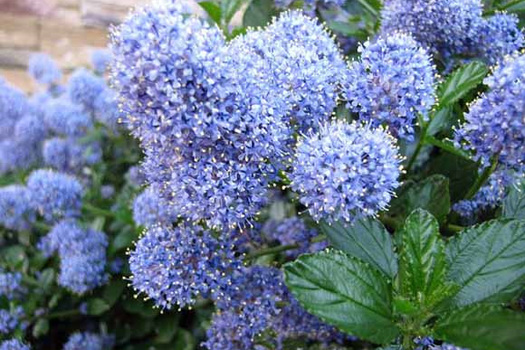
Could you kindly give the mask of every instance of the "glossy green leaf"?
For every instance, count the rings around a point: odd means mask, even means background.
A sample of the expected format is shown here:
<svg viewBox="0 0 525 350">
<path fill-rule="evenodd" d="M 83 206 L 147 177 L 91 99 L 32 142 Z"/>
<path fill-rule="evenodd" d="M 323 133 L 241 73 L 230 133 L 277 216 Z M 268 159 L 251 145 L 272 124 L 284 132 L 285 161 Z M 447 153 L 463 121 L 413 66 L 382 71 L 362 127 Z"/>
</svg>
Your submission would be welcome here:
<svg viewBox="0 0 525 350">
<path fill-rule="evenodd" d="M 380 0 L 358 0 L 359 4 L 368 12 L 374 16 L 379 17 L 380 12 L 382 5 Z"/>
<path fill-rule="evenodd" d="M 89 315 L 95 315 L 95 316 L 103 314 L 105 312 L 110 309 L 110 305 L 104 300 L 99 298 L 95 298 L 88 301 L 88 304 L 87 311 Z"/>
<path fill-rule="evenodd" d="M 185 329 L 179 328 L 179 329 L 176 336 L 176 340 L 173 347 L 169 349 L 176 350 L 191 350 L 195 349 L 196 345 L 196 343 L 195 339 L 191 333 Z"/>
<path fill-rule="evenodd" d="M 511 187 L 507 196 L 503 202 L 503 207 L 502 216 L 506 218 L 525 219 L 525 181 L 524 181 Z"/>
<path fill-rule="evenodd" d="M 452 309 L 482 302 L 499 303 L 509 301 L 519 293 L 525 285 L 525 221 L 501 219 L 488 222 L 466 229 L 448 242 L 446 252 L 449 268 L 447 279 L 459 285 L 457 293 L 441 307 L 445 309 Z"/>
<path fill-rule="evenodd" d="M 126 288 L 127 282 L 123 280 L 113 280 L 112 282 L 107 285 L 104 289 L 103 296 L 103 298 L 110 307 L 113 306 L 120 297 L 122 294 L 125 288 Z"/>
<path fill-rule="evenodd" d="M 427 128 L 427 135 L 433 136 L 441 132 L 449 130 L 452 126 L 457 118 L 453 108 L 451 107 L 444 107 L 433 113 Z"/>
<path fill-rule="evenodd" d="M 48 320 L 44 318 L 39 318 L 41 319 L 38 319 L 33 327 L 32 333 L 35 338 L 38 338 L 45 335 L 49 332 L 49 322 Z"/>
<path fill-rule="evenodd" d="M 399 329 L 392 320 L 391 286 L 390 281 L 369 265 L 340 251 L 331 250 L 314 254 L 301 256 L 295 261 L 285 265 L 284 270 L 286 284 L 296 298 L 307 311 L 319 317 L 326 322 L 335 326 L 347 333 L 369 341 L 384 344 L 391 342 L 399 333 Z"/>
<path fill-rule="evenodd" d="M 178 326 L 179 320 L 179 314 L 175 314 L 169 313 L 170 314 L 163 315 L 155 320 L 155 330 L 156 334 L 157 334 L 153 340 L 155 344 L 165 344 L 170 343 L 175 336 L 179 328 Z"/>
<path fill-rule="evenodd" d="M 324 222 L 321 223 L 321 230 L 330 240 L 334 247 L 350 255 L 370 264 L 389 277 L 393 279 L 397 272 L 397 259 L 394 250 L 392 240 L 390 235 L 381 222 L 372 218 L 360 218 L 351 223 L 337 222 L 331 224 Z"/>
<path fill-rule="evenodd" d="M 408 216 L 402 229 L 395 234 L 401 236 L 400 257 L 399 277 L 402 295 L 412 300 L 416 301 L 421 305 L 429 305 L 433 301 L 435 293 L 441 294 L 444 284 L 444 279 L 446 272 L 446 265 L 445 246 L 440 236 L 438 222 L 431 214 L 426 211 L 421 209 L 417 209 Z"/>
<path fill-rule="evenodd" d="M 38 279 L 39 286 L 43 289 L 46 290 L 51 287 L 55 280 L 55 273 L 53 269 L 51 268 L 45 268 L 41 273 Z"/>
<path fill-rule="evenodd" d="M 444 220 L 450 210 L 450 206 L 449 183 L 447 178 L 441 175 L 433 175 L 418 183 L 408 182 L 398 191 L 398 197 L 392 200 L 389 215 L 402 222 L 413 210 L 420 208 L 427 210 L 440 221 Z"/>
<path fill-rule="evenodd" d="M 509 12 L 525 12 L 525 0 L 513 0 L 515 1 L 511 1 L 500 7 L 500 11 L 501 10 Z"/>
<path fill-rule="evenodd" d="M 273 17 L 278 14 L 278 10 L 275 8 L 273 0 L 252 0 L 250 4 L 246 10 L 243 17 L 243 25 L 246 27 L 263 27 L 269 23 Z"/>
<path fill-rule="evenodd" d="M 451 74 L 448 78 L 440 87 L 438 91 L 438 99 L 440 107 L 444 107 L 452 104 L 458 101 L 466 95 L 470 91 L 480 84 L 488 73 L 489 71 L 488 67 L 484 64 L 480 62 L 472 62 L 459 68 Z"/>
<path fill-rule="evenodd" d="M 245 0 L 221 0 L 221 8 L 222 18 L 223 24 L 227 26 L 230 22 L 233 17 L 241 7 L 244 4 Z"/>
<path fill-rule="evenodd" d="M 203 1 L 201 2 L 197 2 L 199 6 L 201 6 L 206 12 L 212 20 L 216 23 L 220 25 L 222 14 L 221 7 L 216 3 L 212 1 Z"/>
<path fill-rule="evenodd" d="M 438 321 L 434 329 L 434 336 L 453 344 L 474 350 L 521 350 L 525 349 L 525 314 L 486 305 L 480 305 L 455 311 L 448 314 Z"/>
</svg>

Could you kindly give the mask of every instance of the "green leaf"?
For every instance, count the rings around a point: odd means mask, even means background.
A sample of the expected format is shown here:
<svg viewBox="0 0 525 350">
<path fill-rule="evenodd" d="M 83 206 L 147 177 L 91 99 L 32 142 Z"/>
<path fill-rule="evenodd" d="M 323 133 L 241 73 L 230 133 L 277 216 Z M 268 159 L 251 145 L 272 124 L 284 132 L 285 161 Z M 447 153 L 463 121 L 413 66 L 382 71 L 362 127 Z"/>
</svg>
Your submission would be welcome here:
<svg viewBox="0 0 525 350">
<path fill-rule="evenodd" d="M 444 310 L 467 306 L 475 303 L 484 302 L 498 303 L 510 301 L 520 292 L 525 284 L 525 221 L 501 219 L 487 222 L 467 229 L 450 240 L 446 248 L 446 252 L 449 268 L 447 279 L 459 285 L 458 291 L 443 306 Z"/>
<path fill-rule="evenodd" d="M 114 280 L 104 288 L 103 297 L 106 302 L 110 307 L 113 306 L 122 294 L 127 284 L 124 280 Z"/>
<path fill-rule="evenodd" d="M 351 36 L 359 38 L 366 40 L 367 34 L 366 30 L 362 28 L 362 23 L 359 21 L 351 21 L 349 20 L 344 22 L 342 21 L 336 21 L 330 20 L 326 22 L 326 23 L 329 28 L 336 33 L 340 33 L 347 36 Z"/>
<path fill-rule="evenodd" d="M 365 10 L 371 14 L 376 17 L 379 17 L 380 11 L 382 6 L 380 0 L 357 0 L 360 4 Z"/>
<path fill-rule="evenodd" d="M 502 216 L 506 218 L 525 219 L 525 181 L 520 181 L 522 182 L 511 187 L 509 192 L 507 196 L 503 202 L 503 207 Z"/>
<path fill-rule="evenodd" d="M 450 129 L 454 123 L 456 121 L 457 117 L 452 107 L 445 107 L 440 109 L 433 113 L 428 126 L 427 127 L 427 135 L 433 136 L 439 133 Z"/>
<path fill-rule="evenodd" d="M 389 215 L 392 217 L 402 221 L 414 210 L 419 208 L 427 210 L 441 222 L 445 219 L 450 210 L 450 197 L 448 188 L 449 184 L 448 179 L 441 175 L 433 175 L 418 183 L 408 182 L 398 190 L 398 197 L 392 200 Z"/>
<path fill-rule="evenodd" d="M 243 17 L 243 25 L 246 27 L 262 27 L 268 24 L 274 16 L 275 16 L 279 13 L 277 9 L 275 9 L 274 2 L 273 0 L 252 0 L 250 4 L 246 10 Z"/>
<path fill-rule="evenodd" d="M 223 22 L 223 23 L 226 27 L 230 22 L 233 17 L 241 7 L 244 4 L 245 0 L 221 0 L 221 10 Z"/>
<path fill-rule="evenodd" d="M 179 321 L 178 316 L 180 314 L 167 314 L 160 317 L 155 320 L 155 330 L 157 334 L 153 340 L 155 344 L 165 344 L 170 343 L 175 336 L 178 330 L 178 325 Z"/>
<path fill-rule="evenodd" d="M 38 338 L 47 334 L 49 330 L 49 321 L 46 319 L 42 318 L 37 321 L 33 327 L 32 333 L 35 338 Z"/>
<path fill-rule="evenodd" d="M 201 2 L 197 2 L 199 6 L 201 6 L 206 12 L 212 20 L 216 23 L 220 25 L 222 14 L 221 8 L 219 5 L 212 1 L 203 1 Z"/>
<path fill-rule="evenodd" d="M 404 227 L 400 231 L 395 234 L 401 235 L 400 258 L 399 277 L 401 285 L 401 291 L 403 295 L 412 300 L 416 301 L 421 305 L 427 306 L 433 303 L 435 298 L 440 298 L 444 287 L 444 279 L 446 272 L 446 265 L 445 246 L 440 237 L 438 222 L 431 214 L 421 209 L 417 209 L 406 219 Z"/>
<path fill-rule="evenodd" d="M 332 250 L 314 254 L 301 256 L 295 261 L 284 265 L 285 282 L 293 294 L 305 309 L 330 324 L 334 325 L 343 331 L 363 339 L 378 343 L 385 344 L 390 342 L 399 334 L 399 330 L 392 320 L 391 285 L 387 278 L 364 262 L 338 251 Z"/>
<path fill-rule="evenodd" d="M 352 223 L 336 222 L 332 224 L 322 222 L 320 226 L 323 233 L 327 235 L 334 247 L 371 265 L 392 279 L 397 275 L 397 259 L 394 252 L 392 240 L 390 235 L 379 220 L 371 218 L 361 218 Z"/>
<path fill-rule="evenodd" d="M 192 350 L 196 347 L 196 343 L 195 339 L 190 332 L 184 329 L 180 328 L 179 328 L 178 332 L 177 332 L 175 344 L 171 349 L 176 350 Z"/>
<path fill-rule="evenodd" d="M 53 283 L 55 280 L 55 271 L 51 268 L 45 268 L 41 273 L 38 279 L 39 284 L 42 289 L 46 290 L 51 287 Z"/>
<path fill-rule="evenodd" d="M 459 68 L 451 74 L 445 82 L 439 87 L 438 96 L 439 106 L 444 107 L 452 104 L 458 101 L 483 81 L 484 77 L 488 74 L 489 70 L 487 66 L 480 62 L 472 62 Z"/>
<path fill-rule="evenodd" d="M 500 10 L 510 12 L 525 12 L 525 0 L 514 0 L 516 1 L 512 1 L 502 6 L 500 6 Z"/>
<path fill-rule="evenodd" d="M 96 299 L 89 299 L 88 304 L 87 311 L 89 315 L 93 315 L 97 316 L 102 314 L 108 310 L 110 309 L 110 305 L 104 300 L 99 298 L 94 298 Z"/>
<path fill-rule="evenodd" d="M 27 258 L 24 247 L 20 245 L 12 245 L 2 250 L 1 254 L 6 264 L 14 270 L 19 270 L 26 264 Z"/>
<path fill-rule="evenodd" d="M 436 323 L 434 330 L 434 336 L 445 341 L 452 343 L 458 346 L 464 347 L 475 350 L 523 350 L 525 347 L 525 314 L 486 305 L 481 305 L 455 311 L 445 316 Z"/>
<path fill-rule="evenodd" d="M 122 303 L 123 308 L 129 313 L 141 315 L 143 317 L 148 318 L 152 318 L 158 315 L 159 313 L 158 309 L 155 309 L 151 303 L 147 303 L 143 301 L 136 298 L 127 298 Z"/>
</svg>

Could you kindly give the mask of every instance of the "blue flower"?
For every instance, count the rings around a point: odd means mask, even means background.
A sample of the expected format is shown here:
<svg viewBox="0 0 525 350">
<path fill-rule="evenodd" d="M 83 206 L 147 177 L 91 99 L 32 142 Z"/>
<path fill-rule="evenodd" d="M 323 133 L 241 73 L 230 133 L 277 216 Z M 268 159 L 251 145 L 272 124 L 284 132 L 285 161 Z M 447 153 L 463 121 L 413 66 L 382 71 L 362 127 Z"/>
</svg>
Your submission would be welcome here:
<svg viewBox="0 0 525 350">
<path fill-rule="evenodd" d="M 51 170 L 40 169 L 32 172 L 27 181 L 27 188 L 30 193 L 32 206 L 48 221 L 64 217 L 68 217 L 77 216 L 80 212 L 82 201 L 83 190 L 82 186 L 76 178 L 62 173 L 55 172 Z"/>
<path fill-rule="evenodd" d="M 58 134 L 74 137 L 80 137 L 85 135 L 88 130 L 92 128 L 93 122 L 89 114 L 85 113 L 80 106 L 75 105 L 65 99 L 58 99 L 49 103 L 45 112 L 44 121 L 49 129 Z"/>
<path fill-rule="evenodd" d="M 17 339 L 9 339 L 11 340 L 6 340 L 1 343 L 0 344 L 0 350 L 30 350 L 30 347 L 24 343 Z"/>
<path fill-rule="evenodd" d="M 18 231 L 29 230 L 33 221 L 35 220 L 35 212 L 31 205 L 31 198 L 30 193 L 26 187 L 15 185 L 11 185 L 0 188 L 0 223 L 6 228 Z"/>
<path fill-rule="evenodd" d="M 53 84 L 59 82 L 62 76 L 61 71 L 54 60 L 47 54 L 38 53 L 32 55 L 29 60 L 28 71 L 32 78 L 40 84 L 47 85 Z"/>
<path fill-rule="evenodd" d="M 479 56 L 484 58 L 491 64 L 501 63 L 506 56 L 519 51 L 523 46 L 525 41 L 523 32 L 519 27 L 519 18 L 513 14 L 499 13 L 486 19 L 481 27 L 478 42 L 473 44 L 474 48 L 480 51 Z"/>
<path fill-rule="evenodd" d="M 0 309 L 0 334 L 6 334 L 10 333 L 20 326 L 20 327 L 25 328 L 26 325 L 25 322 L 20 322 L 24 316 L 24 311 L 22 307 L 16 307 L 10 311 L 5 309 Z"/>
<path fill-rule="evenodd" d="M 42 119 L 39 115 L 30 114 L 25 116 L 16 123 L 14 131 L 14 137 L 19 140 L 32 144 L 36 144 L 42 141 L 46 137 L 47 131 Z"/>
<path fill-rule="evenodd" d="M 85 69 L 78 69 L 73 73 L 69 79 L 67 88 L 68 96 L 72 102 L 83 106 L 89 110 L 94 110 L 94 104 L 98 97 L 105 91 L 106 87 L 104 80 Z"/>
<path fill-rule="evenodd" d="M 112 59 L 112 55 L 110 50 L 106 49 L 97 49 L 92 52 L 91 57 L 91 62 L 93 66 L 95 71 L 99 74 L 104 74 L 107 69 Z"/>
<path fill-rule="evenodd" d="M 84 166 L 91 166 L 101 161 L 102 157 L 102 150 L 100 144 L 97 142 L 93 142 L 85 144 L 81 144 L 72 138 L 64 139 L 59 137 L 55 137 L 44 141 L 42 148 L 42 151 L 44 164 L 62 172 L 73 173 L 79 173 Z"/>
<path fill-rule="evenodd" d="M 117 95 L 112 89 L 106 88 L 97 98 L 94 103 L 95 116 L 97 120 L 113 130 L 117 128 L 119 122 L 120 114 L 118 107 Z"/>
<path fill-rule="evenodd" d="M 107 350 L 113 347 L 114 340 L 112 336 L 100 334 L 89 332 L 76 332 L 70 336 L 66 344 L 64 345 L 63 350 Z"/>
<path fill-rule="evenodd" d="M 24 94 L 19 90 L 10 86 L 5 81 L 0 81 L 0 115 L 2 116 L 0 119 L 0 141 L 13 136 L 13 132 L 16 124 L 22 117 L 30 111 L 30 106 Z"/>
<path fill-rule="evenodd" d="M 289 175 L 291 182 L 291 188 L 298 193 L 300 202 L 307 207 L 308 211 L 314 220 L 340 220 L 351 221 L 358 216 L 371 216 L 386 208 L 392 197 L 393 192 L 399 184 L 398 179 L 400 172 L 400 157 L 393 137 L 381 129 L 373 129 L 369 126 L 357 123 L 347 124 L 342 121 L 325 125 L 318 134 L 312 134 L 301 139 L 298 144 L 293 169 Z"/>
<path fill-rule="evenodd" d="M 10 138 L 0 141 L 0 174 L 4 174 L 8 172 L 27 169 L 36 163 L 39 157 L 39 152 L 38 145 L 31 144 L 15 138 Z"/>
<path fill-rule="evenodd" d="M 177 215 L 172 210 L 170 203 L 164 200 L 153 187 L 149 187 L 135 198 L 133 205 L 133 218 L 136 224 L 142 226 L 152 226 L 156 224 L 170 224 L 177 220 Z"/>
<path fill-rule="evenodd" d="M 507 58 L 500 66 L 496 67 L 491 76 L 487 77 L 484 81 L 489 90 L 470 105 L 469 112 L 465 114 L 465 123 L 456 131 L 455 140 L 457 146 L 473 153 L 474 160 L 480 161 L 482 167 L 488 167 L 495 156 L 502 166 L 523 173 L 525 170 L 523 152 L 525 145 L 525 121 L 523 117 L 525 113 L 525 62 L 525 55 L 520 55 Z"/>
<path fill-rule="evenodd" d="M 0 269 L 0 296 L 5 296 L 8 300 L 12 300 L 20 298 L 27 290 L 22 286 L 22 275 L 18 272 L 11 273 L 3 271 L 3 269 Z"/>
<path fill-rule="evenodd" d="M 58 284 L 78 294 L 83 294 L 106 283 L 107 279 L 107 274 L 105 273 L 106 257 L 106 251 L 108 244 L 107 238 L 104 233 L 90 229 L 82 229 L 75 220 L 63 220 L 55 225 L 48 235 L 43 238 L 39 244 L 39 248 L 47 257 L 58 251 L 60 259 L 60 273 L 58 279 Z"/>
<path fill-rule="evenodd" d="M 135 289 L 153 300 L 158 307 L 169 309 L 175 305 L 182 307 L 194 304 L 197 297 L 210 298 L 217 300 L 223 300 L 228 294 L 230 289 L 235 287 L 232 283 L 232 274 L 242 266 L 242 261 L 235 255 L 233 243 L 228 239 L 223 237 L 214 237 L 211 232 L 205 230 L 198 226 L 187 225 L 175 228 L 160 226 L 155 226 L 148 229 L 136 244 L 135 249 L 131 252 L 129 262 L 132 275 L 132 284 Z"/>
<path fill-rule="evenodd" d="M 393 135 L 413 141 L 414 125 L 419 114 L 426 119 L 435 101 L 434 80 L 435 72 L 431 62 L 431 58 L 425 49 L 421 48 L 411 36 L 394 32 L 388 36 L 378 38 L 372 42 L 367 42 L 359 48 L 361 59 L 351 64 L 345 86 L 345 97 L 347 101 L 347 106 L 351 111 L 359 114 L 359 118 L 375 126 L 386 124 Z"/>
</svg>

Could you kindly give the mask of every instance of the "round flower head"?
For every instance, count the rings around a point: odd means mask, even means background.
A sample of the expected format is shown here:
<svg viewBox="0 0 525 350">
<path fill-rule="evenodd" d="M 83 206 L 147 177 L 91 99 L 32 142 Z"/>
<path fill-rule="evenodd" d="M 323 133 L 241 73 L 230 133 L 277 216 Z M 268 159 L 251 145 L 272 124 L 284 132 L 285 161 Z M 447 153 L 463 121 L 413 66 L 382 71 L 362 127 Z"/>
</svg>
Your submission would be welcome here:
<svg viewBox="0 0 525 350">
<path fill-rule="evenodd" d="M 148 229 L 137 243 L 135 249 L 131 252 L 129 262 L 132 275 L 132 284 L 135 289 L 153 300 L 158 307 L 170 309 L 174 305 L 181 307 L 194 304 L 197 297 L 211 298 L 215 300 L 222 300 L 232 287 L 232 274 L 242 266 L 242 261 L 237 258 L 233 250 L 233 244 L 221 238 L 215 238 L 211 233 L 198 226 L 186 226 L 174 228 L 159 226 L 155 226 Z"/>
<path fill-rule="evenodd" d="M 38 145 L 31 144 L 17 138 L 10 138 L 0 141 L 0 175 L 11 171 L 15 171 L 30 168 L 38 159 L 39 154 Z"/>
<path fill-rule="evenodd" d="M 51 221 L 58 218 L 75 216 L 79 214 L 81 208 L 83 191 L 82 186 L 76 178 L 62 173 L 58 173 L 51 170 L 40 169 L 32 172 L 27 181 L 27 187 L 30 193 L 32 204 L 46 220 Z"/>
<path fill-rule="evenodd" d="M 22 275 L 18 272 L 13 273 L 5 272 L 0 268 L 0 296 L 5 296 L 8 300 L 12 300 L 20 298 L 26 291 L 22 284 Z"/>
<path fill-rule="evenodd" d="M 136 224 L 142 226 L 152 226 L 156 224 L 170 224 L 176 221 L 177 216 L 171 209 L 171 205 L 162 198 L 154 188 L 149 187 L 135 198 L 133 205 L 133 218 Z"/>
<path fill-rule="evenodd" d="M 419 47 L 415 40 L 409 35 L 396 33 L 387 37 L 379 38 L 372 42 L 367 42 L 359 48 L 361 55 L 361 61 L 351 63 L 345 88 L 345 97 L 347 101 L 347 106 L 351 111 L 359 114 L 359 118 L 375 126 L 387 124 L 392 134 L 413 141 L 414 125 L 419 114 L 426 118 L 434 102 L 434 77 L 435 73 L 429 55 L 425 49 Z"/>
<path fill-rule="evenodd" d="M 100 122 L 104 124 L 111 129 L 115 130 L 118 126 L 120 113 L 118 109 L 118 103 L 116 93 L 112 89 L 106 88 L 98 97 L 94 104 L 95 114 L 96 119 Z"/>
<path fill-rule="evenodd" d="M 474 160 L 481 162 L 482 167 L 488 167 L 494 157 L 498 158 L 499 163 L 508 168 L 523 172 L 525 159 L 523 155 L 525 144 L 525 55 L 510 57 L 494 70 L 493 74 L 485 79 L 485 83 L 490 90 L 484 94 L 470 105 L 469 111 L 465 116 L 465 122 L 456 132 L 455 139 L 457 146 L 474 153 Z"/>
<path fill-rule="evenodd" d="M 43 85 L 47 85 L 59 82 L 62 76 L 61 70 L 59 68 L 56 63 L 49 55 L 41 53 L 37 53 L 32 55 L 29 61 L 28 70 L 31 77 L 38 83 Z"/>
<path fill-rule="evenodd" d="M 76 332 L 69 337 L 68 341 L 64 345 L 63 350 L 107 350 L 113 348 L 113 337 L 89 332 Z"/>
<path fill-rule="evenodd" d="M 105 91 L 106 85 L 103 79 L 97 76 L 85 69 L 81 68 L 74 72 L 69 79 L 67 89 L 70 100 L 74 103 L 81 105 L 90 110 L 94 109 L 94 104 L 101 93 Z"/>
<path fill-rule="evenodd" d="M 31 229 L 31 225 L 35 218 L 35 214 L 30 201 L 30 192 L 25 187 L 17 185 L 10 185 L 5 187 L 0 188 L 0 224 L 9 229 L 18 231 Z"/>
<path fill-rule="evenodd" d="M 97 49 L 99 50 L 94 50 L 91 55 L 91 62 L 94 68 L 95 72 L 99 73 L 97 74 L 102 74 L 106 71 L 110 64 L 112 59 L 112 55 L 110 50 L 106 49 Z"/>
<path fill-rule="evenodd" d="M 411 33 L 419 43 L 428 48 L 434 53 L 439 53 L 445 57 L 454 54 L 466 52 L 470 50 L 472 40 L 476 38 L 478 32 L 478 28 L 482 21 L 482 2 L 478 0 L 386 0 L 381 13 L 382 19 L 381 33 L 385 36 L 401 31 Z"/>
<path fill-rule="evenodd" d="M 62 172 L 73 173 L 77 173 L 81 171 L 82 167 L 96 164 L 102 159 L 102 150 L 99 143 L 95 142 L 85 144 L 81 144 L 72 139 L 64 139 L 59 137 L 55 137 L 45 141 L 43 144 L 42 151 L 44 164 Z"/>
<path fill-rule="evenodd" d="M 50 102 L 47 107 L 45 112 L 44 119 L 47 127 L 52 131 L 59 134 L 74 137 L 79 137 L 84 136 L 87 131 L 91 128 L 93 124 L 90 116 L 82 110 L 82 108 L 73 104 L 69 101 L 64 99 L 57 99 L 57 100 Z"/>
<path fill-rule="evenodd" d="M 6 340 L 0 343 L 0 350 L 30 350 L 30 347 L 24 343 L 17 339 L 9 339 L 11 340 Z"/>
<path fill-rule="evenodd" d="M 106 256 L 106 249 L 108 245 L 107 238 L 104 233 L 90 229 L 86 230 L 82 228 L 73 220 L 63 220 L 55 225 L 46 237 L 43 238 L 39 245 L 40 250 L 47 256 L 51 256 L 54 252 L 58 252 L 60 259 L 60 273 L 58 279 L 58 284 L 78 294 L 82 294 L 104 284 L 107 280 L 107 276 L 105 272 Z"/>
<path fill-rule="evenodd" d="M 358 123 L 347 124 L 343 122 L 336 122 L 325 126 L 317 134 L 313 134 L 299 141 L 294 162 L 293 169 L 289 175 L 291 182 L 291 188 L 298 193 L 300 202 L 307 207 L 310 214 L 316 221 L 323 220 L 331 221 L 340 220 L 351 221 L 358 216 L 370 216 L 386 208 L 392 197 L 393 190 L 399 185 L 398 178 L 400 174 L 400 159 L 393 137 L 380 128 L 374 129 L 367 125 L 362 125 Z"/>
<path fill-rule="evenodd" d="M 24 311 L 22 307 L 17 307 L 11 311 L 4 309 L 0 309 L 0 334 L 6 334 L 10 333 L 20 326 L 23 328 L 26 325 L 23 323 L 19 323 L 24 316 Z"/>
<path fill-rule="evenodd" d="M 486 19 L 481 27 L 480 32 L 479 42 L 472 45 L 480 51 L 479 56 L 485 58 L 485 60 L 491 64 L 500 63 L 505 57 L 518 51 L 524 46 L 524 35 L 522 31 L 519 27 L 519 20 L 517 16 L 513 14 L 507 14 L 499 13 Z"/>
<path fill-rule="evenodd" d="M 8 85 L 8 84 L 0 80 L 0 140 L 12 137 L 14 128 L 16 124 L 23 116 L 29 112 L 30 107 L 24 94 L 19 90 Z"/>
<path fill-rule="evenodd" d="M 16 123 L 14 131 L 14 136 L 18 139 L 28 143 L 35 144 L 41 142 L 45 138 L 47 131 L 42 119 L 39 115 L 30 114 L 25 116 Z"/>
</svg>

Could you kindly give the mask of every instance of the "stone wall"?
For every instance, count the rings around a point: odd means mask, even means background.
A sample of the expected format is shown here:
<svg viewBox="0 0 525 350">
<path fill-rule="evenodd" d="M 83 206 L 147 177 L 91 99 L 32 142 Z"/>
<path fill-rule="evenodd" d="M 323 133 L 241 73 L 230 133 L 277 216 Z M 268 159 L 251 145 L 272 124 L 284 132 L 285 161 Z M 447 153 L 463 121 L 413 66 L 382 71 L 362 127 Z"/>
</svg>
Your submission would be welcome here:
<svg viewBox="0 0 525 350">
<path fill-rule="evenodd" d="M 120 22 L 129 12 L 131 8 L 149 2 L 149 0 L 55 0 L 56 6 L 52 13 L 46 16 L 24 15 L 0 12 L 0 75 L 25 91 L 33 91 L 34 87 L 26 73 L 27 63 L 31 53 L 41 51 L 50 54 L 60 65 L 66 73 L 79 66 L 88 65 L 92 49 L 106 47 L 108 40 L 108 26 Z"/>
</svg>

